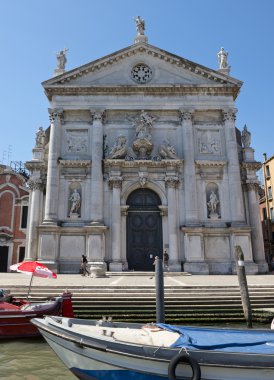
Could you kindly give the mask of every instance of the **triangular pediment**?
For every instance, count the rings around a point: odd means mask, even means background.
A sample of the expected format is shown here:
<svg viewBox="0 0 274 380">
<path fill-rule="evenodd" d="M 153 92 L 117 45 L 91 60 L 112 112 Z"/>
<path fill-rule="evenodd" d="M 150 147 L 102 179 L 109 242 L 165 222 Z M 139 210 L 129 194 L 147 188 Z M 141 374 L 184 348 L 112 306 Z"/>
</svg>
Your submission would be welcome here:
<svg viewBox="0 0 274 380">
<path fill-rule="evenodd" d="M 236 96 L 241 86 L 242 82 L 215 70 L 213 70 L 145 43 L 138 43 L 131 46 L 72 70 L 65 72 L 42 83 L 48 96 L 51 97 L 53 93 L 58 93 L 58 89 L 68 92 L 69 88 L 78 89 L 113 87 L 132 88 L 137 86 L 139 88 L 150 88 L 170 86 L 189 87 L 213 87 L 233 88 Z"/>
</svg>

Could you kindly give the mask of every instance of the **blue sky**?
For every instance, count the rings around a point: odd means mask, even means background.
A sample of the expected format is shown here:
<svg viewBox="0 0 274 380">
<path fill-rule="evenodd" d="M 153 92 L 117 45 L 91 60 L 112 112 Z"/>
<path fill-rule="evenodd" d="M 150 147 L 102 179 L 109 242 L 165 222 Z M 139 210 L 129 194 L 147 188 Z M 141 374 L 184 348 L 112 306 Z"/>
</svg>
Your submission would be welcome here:
<svg viewBox="0 0 274 380">
<path fill-rule="evenodd" d="M 56 65 L 56 53 L 65 47 L 68 48 L 66 69 L 70 70 L 132 44 L 136 33 L 134 19 L 138 15 L 145 19 L 147 35 L 151 44 L 175 54 L 213 69 L 218 69 L 217 53 L 222 45 L 229 54 L 229 62 L 232 76 L 244 82 L 236 104 L 238 111 L 236 125 L 241 130 L 245 123 L 252 134 L 251 144 L 255 151 L 255 158 L 261 162 L 265 151 L 269 157 L 274 154 L 273 138 L 274 134 L 274 78 L 273 74 L 274 54 L 274 0 L 167 0 L 16 0 L 0 0 L 0 35 L 1 57 L 0 61 L 1 83 L 0 99 L 1 115 L 0 162 L 6 164 L 10 161 L 26 161 L 31 159 L 36 132 L 39 126 L 45 128 L 49 126 L 48 109 L 49 105 L 40 82 L 51 78 Z"/>
</svg>

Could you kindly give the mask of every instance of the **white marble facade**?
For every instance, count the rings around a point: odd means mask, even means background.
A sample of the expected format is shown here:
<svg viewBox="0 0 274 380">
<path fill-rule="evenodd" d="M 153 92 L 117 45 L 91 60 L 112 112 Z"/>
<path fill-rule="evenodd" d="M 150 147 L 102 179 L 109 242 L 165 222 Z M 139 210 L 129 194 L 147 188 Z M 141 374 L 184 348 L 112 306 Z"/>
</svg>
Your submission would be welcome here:
<svg viewBox="0 0 274 380">
<path fill-rule="evenodd" d="M 234 246 L 241 245 L 245 256 L 247 273 L 262 273 L 267 270 L 259 218 L 256 171 L 261 167 L 254 159 L 254 149 L 241 143 L 236 125 L 236 113 L 235 102 L 242 83 L 221 70 L 210 69 L 152 46 L 140 35 L 133 45 L 95 61 L 70 71 L 65 71 L 42 84 L 51 105 L 49 111 L 51 124 L 33 150 L 33 159 L 26 164 L 32 173 L 31 180 L 36 183 L 31 192 L 30 207 L 37 211 L 30 213 L 27 258 L 41 260 L 62 273 L 77 273 L 81 256 L 85 252 L 91 265 L 107 265 L 110 271 L 135 270 L 150 270 L 154 255 L 161 255 L 164 249 L 168 251 L 170 259 L 170 270 L 200 274 L 223 273 L 235 273 Z M 138 202 L 138 191 L 154 203 L 146 205 Z M 129 221 L 133 214 L 134 227 L 130 227 Z M 138 227 L 139 221 L 148 228 Z"/>
</svg>

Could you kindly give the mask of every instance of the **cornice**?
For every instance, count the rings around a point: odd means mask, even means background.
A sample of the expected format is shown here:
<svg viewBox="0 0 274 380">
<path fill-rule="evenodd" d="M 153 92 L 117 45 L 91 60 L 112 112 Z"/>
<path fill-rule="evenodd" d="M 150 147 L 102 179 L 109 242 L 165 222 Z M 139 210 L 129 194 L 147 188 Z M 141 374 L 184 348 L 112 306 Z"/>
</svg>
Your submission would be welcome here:
<svg viewBox="0 0 274 380">
<path fill-rule="evenodd" d="M 75 167 L 73 168 L 80 167 L 90 167 L 91 165 L 91 160 L 59 160 L 59 163 L 61 167 Z"/>
<path fill-rule="evenodd" d="M 227 161 L 223 160 L 195 160 L 195 165 L 196 163 L 197 167 L 223 167 L 227 165 Z"/>
<path fill-rule="evenodd" d="M 108 94 L 113 95 L 123 95 L 134 94 L 162 96 L 204 95 L 211 96 L 221 95 L 226 96 L 232 96 L 235 100 L 238 94 L 239 88 L 235 86 L 225 87 L 218 85 L 207 86 L 203 85 L 162 85 L 148 86 L 122 85 L 118 86 L 112 85 L 114 86 L 91 86 L 87 87 L 73 86 L 53 86 L 46 88 L 45 92 L 50 101 L 54 95 L 68 96 L 87 95 L 104 95 Z"/>
<path fill-rule="evenodd" d="M 27 161 L 25 164 L 25 166 L 28 170 L 32 171 L 37 170 L 46 170 L 47 168 L 47 163 L 43 161 L 40 161 L 35 160 L 31 161 Z"/>
<path fill-rule="evenodd" d="M 253 161 L 251 162 L 242 162 L 241 165 L 242 168 L 245 169 L 258 171 L 262 167 L 262 163 L 261 162 Z"/>
<path fill-rule="evenodd" d="M 182 166 L 183 164 L 183 160 L 163 160 L 159 161 L 149 160 L 131 160 L 133 161 L 121 160 L 108 159 L 104 160 L 104 166 L 110 170 L 113 168 L 118 168 L 116 167 L 125 168 L 134 168 L 145 167 L 143 166 L 150 168 L 168 168 L 172 167 L 177 168 Z"/>
</svg>

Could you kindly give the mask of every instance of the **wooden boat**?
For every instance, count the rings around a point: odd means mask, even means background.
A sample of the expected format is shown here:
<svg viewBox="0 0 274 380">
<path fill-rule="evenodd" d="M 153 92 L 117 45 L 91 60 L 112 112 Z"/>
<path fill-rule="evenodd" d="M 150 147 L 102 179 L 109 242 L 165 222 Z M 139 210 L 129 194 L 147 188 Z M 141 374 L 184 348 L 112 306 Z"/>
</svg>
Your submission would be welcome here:
<svg viewBox="0 0 274 380">
<path fill-rule="evenodd" d="M 71 304 L 71 293 L 65 293 L 60 296 L 44 302 L 29 302 L 25 300 L 13 297 L 7 294 L 3 295 L 0 300 L 0 339 L 23 338 L 39 336 L 40 334 L 37 328 L 31 323 L 31 319 L 36 317 L 41 318 L 46 315 L 65 316 L 73 316 Z"/>
<path fill-rule="evenodd" d="M 110 320 L 92 321 L 77 319 L 47 316 L 43 319 L 36 318 L 32 321 L 58 356 L 76 377 L 83 379 L 101 380 L 105 379 L 112 380 L 116 379 L 123 380 L 129 379 L 144 380 L 182 379 L 203 380 L 274 380 L 274 331 L 270 330 L 210 328 L 189 327 L 160 324 L 151 324 L 147 325 L 124 323 L 115 323 Z"/>
</svg>

